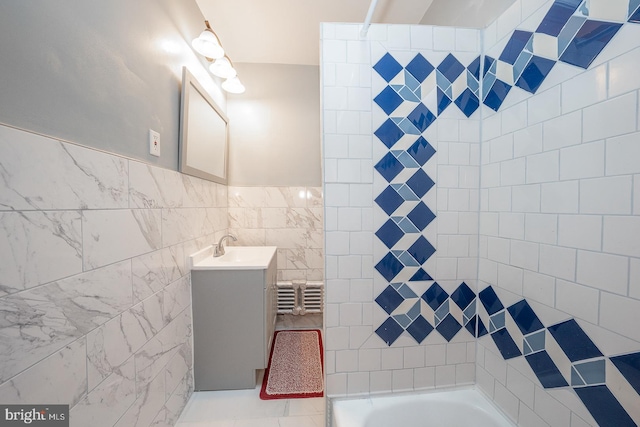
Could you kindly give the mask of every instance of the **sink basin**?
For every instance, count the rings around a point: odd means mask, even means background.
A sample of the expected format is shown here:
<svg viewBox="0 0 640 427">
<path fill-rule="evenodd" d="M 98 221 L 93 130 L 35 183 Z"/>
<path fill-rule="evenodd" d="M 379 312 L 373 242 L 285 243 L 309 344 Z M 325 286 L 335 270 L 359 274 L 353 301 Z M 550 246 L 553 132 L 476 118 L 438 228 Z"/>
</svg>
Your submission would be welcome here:
<svg viewBox="0 0 640 427">
<path fill-rule="evenodd" d="M 266 269 L 276 253 L 277 247 L 273 246 L 225 246 L 225 255 L 218 257 L 213 257 L 213 246 L 209 246 L 189 256 L 190 269 L 195 270 L 232 270 L 236 269 L 249 270 L 253 270 Z"/>
</svg>

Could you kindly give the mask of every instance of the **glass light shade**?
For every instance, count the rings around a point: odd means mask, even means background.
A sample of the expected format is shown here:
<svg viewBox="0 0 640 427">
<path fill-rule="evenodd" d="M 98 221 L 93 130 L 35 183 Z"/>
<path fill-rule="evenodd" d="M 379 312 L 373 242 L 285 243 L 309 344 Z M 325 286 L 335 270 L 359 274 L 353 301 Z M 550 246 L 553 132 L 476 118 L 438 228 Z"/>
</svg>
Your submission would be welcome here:
<svg viewBox="0 0 640 427">
<path fill-rule="evenodd" d="M 224 90 L 230 93 L 239 94 L 245 92 L 245 88 L 244 86 L 240 81 L 238 77 L 232 77 L 232 78 L 225 80 L 221 85 Z"/>
<path fill-rule="evenodd" d="M 192 47 L 199 53 L 207 58 L 218 59 L 224 57 L 224 50 L 221 46 L 217 38 L 214 33 L 208 30 L 204 30 L 200 35 L 200 36 L 192 41 Z"/>
<path fill-rule="evenodd" d="M 221 57 L 223 58 L 218 59 L 212 64 L 210 65 L 209 69 L 211 73 L 217 76 L 225 79 L 229 79 L 234 77 L 237 75 L 237 71 L 233 67 L 230 62 L 226 57 Z"/>
</svg>

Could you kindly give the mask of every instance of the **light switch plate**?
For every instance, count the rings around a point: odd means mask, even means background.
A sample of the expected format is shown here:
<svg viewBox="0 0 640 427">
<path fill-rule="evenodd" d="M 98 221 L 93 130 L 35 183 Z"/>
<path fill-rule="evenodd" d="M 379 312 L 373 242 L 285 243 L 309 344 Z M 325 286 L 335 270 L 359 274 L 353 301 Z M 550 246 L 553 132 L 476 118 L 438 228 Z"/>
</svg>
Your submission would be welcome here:
<svg viewBox="0 0 640 427">
<path fill-rule="evenodd" d="M 160 155 L 160 134 L 157 132 L 151 129 L 149 129 L 149 148 L 150 154 L 159 157 Z"/>
</svg>

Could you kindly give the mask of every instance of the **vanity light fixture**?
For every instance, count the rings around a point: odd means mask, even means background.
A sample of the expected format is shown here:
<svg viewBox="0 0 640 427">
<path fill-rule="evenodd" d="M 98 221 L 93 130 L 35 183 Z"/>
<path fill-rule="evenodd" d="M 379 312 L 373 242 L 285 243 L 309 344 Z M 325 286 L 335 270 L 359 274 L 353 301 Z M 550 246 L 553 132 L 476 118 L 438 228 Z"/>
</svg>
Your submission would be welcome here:
<svg viewBox="0 0 640 427">
<path fill-rule="evenodd" d="M 231 78 L 224 81 L 221 86 L 226 91 L 230 93 L 239 94 L 243 93 L 245 91 L 245 87 L 241 82 L 237 76 L 232 78 Z"/>
<path fill-rule="evenodd" d="M 211 73 L 217 76 L 226 79 L 234 78 L 237 74 L 237 72 L 226 55 L 225 56 L 216 60 L 210 65 L 209 69 Z"/>
<path fill-rule="evenodd" d="M 194 50 L 204 56 L 212 64 L 208 67 L 211 73 L 226 80 L 221 85 L 224 90 L 230 93 L 239 94 L 245 92 L 245 87 L 240 81 L 237 76 L 237 72 L 233 66 L 230 58 L 226 55 L 224 50 L 218 37 L 210 26 L 209 22 L 205 20 L 206 29 L 200 35 L 200 36 L 192 41 L 192 46 Z"/>
<path fill-rule="evenodd" d="M 192 40 L 192 46 L 194 50 L 204 56 L 209 60 L 215 60 L 223 57 L 225 53 L 217 36 L 210 26 L 208 21 L 205 21 L 206 28 L 200 35 L 200 36 Z"/>
</svg>

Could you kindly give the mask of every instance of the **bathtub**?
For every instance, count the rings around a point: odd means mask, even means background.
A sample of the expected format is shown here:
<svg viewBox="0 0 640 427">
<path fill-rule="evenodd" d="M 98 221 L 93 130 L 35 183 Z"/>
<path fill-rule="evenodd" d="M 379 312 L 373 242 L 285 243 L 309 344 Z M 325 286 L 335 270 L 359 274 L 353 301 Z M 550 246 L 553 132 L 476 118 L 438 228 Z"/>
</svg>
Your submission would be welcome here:
<svg viewBox="0 0 640 427">
<path fill-rule="evenodd" d="M 456 389 L 458 390 L 441 391 L 341 400 L 332 400 L 332 427 L 387 427 L 391 426 L 414 427 L 514 427 L 513 423 L 506 419 L 497 409 L 480 391 L 473 389 Z"/>
</svg>

